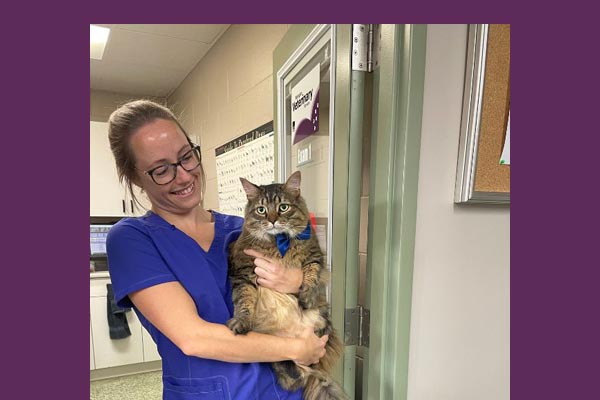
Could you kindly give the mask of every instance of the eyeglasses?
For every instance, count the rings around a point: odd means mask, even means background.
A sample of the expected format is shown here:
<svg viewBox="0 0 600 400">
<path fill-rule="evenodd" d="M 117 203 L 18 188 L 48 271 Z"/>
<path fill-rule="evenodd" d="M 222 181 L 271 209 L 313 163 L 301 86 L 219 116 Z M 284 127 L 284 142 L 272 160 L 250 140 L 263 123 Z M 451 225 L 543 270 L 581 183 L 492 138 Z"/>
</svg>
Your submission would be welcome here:
<svg viewBox="0 0 600 400">
<path fill-rule="evenodd" d="M 192 148 L 181 157 L 178 162 L 166 164 L 156 167 L 144 172 L 144 174 L 149 175 L 156 184 L 163 185 L 170 183 L 176 178 L 177 172 L 177 167 L 180 166 L 186 171 L 190 172 L 199 167 L 201 163 L 200 145 L 193 145 Z"/>
</svg>

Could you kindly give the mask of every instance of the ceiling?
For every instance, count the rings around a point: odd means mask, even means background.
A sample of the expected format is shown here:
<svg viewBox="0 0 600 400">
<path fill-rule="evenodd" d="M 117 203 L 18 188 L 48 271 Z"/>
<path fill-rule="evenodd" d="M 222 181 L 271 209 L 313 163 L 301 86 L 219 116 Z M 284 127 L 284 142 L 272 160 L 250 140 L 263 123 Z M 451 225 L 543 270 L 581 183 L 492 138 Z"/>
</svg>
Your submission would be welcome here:
<svg viewBox="0 0 600 400">
<path fill-rule="evenodd" d="M 90 89 L 101 90 L 130 95 L 145 96 L 167 97 L 174 91 L 228 28 L 230 24 L 95 24 L 97 25 L 112 28 L 101 60 L 90 59 Z"/>
</svg>

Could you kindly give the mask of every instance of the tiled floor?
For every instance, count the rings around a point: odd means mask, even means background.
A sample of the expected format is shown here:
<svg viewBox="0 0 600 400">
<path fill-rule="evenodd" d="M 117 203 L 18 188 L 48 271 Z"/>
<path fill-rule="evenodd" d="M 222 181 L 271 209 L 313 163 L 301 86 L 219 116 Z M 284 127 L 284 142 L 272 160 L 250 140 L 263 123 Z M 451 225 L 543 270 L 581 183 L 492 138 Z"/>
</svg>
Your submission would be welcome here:
<svg viewBox="0 0 600 400">
<path fill-rule="evenodd" d="M 162 397 L 162 371 L 151 372 L 94 381 L 90 381 L 90 400 L 160 400 Z"/>
</svg>

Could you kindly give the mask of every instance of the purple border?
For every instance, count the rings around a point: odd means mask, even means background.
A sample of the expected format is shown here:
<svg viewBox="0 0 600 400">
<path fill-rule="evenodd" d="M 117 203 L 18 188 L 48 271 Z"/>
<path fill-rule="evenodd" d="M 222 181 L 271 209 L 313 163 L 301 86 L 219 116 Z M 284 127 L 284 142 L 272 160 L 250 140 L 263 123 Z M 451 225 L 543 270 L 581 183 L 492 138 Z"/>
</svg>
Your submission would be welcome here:
<svg viewBox="0 0 600 400">
<path fill-rule="evenodd" d="M 556 45 L 547 40 L 543 28 L 531 22 L 511 25 L 511 122 L 512 126 L 511 149 L 511 242 L 511 399 L 585 399 L 600 398 L 600 386 L 596 383 L 600 353 L 598 344 L 600 336 L 598 248 L 598 175 L 596 161 L 599 147 L 597 122 L 587 120 L 597 116 L 597 88 L 592 90 L 590 77 L 597 77 L 598 63 L 586 61 L 584 56 L 592 45 L 584 42 L 593 30 L 588 22 L 580 21 L 578 28 L 560 24 L 566 34 L 561 37 L 564 55 L 556 58 Z"/>
<path fill-rule="evenodd" d="M 253 24 L 279 20 L 265 15 L 253 4 L 242 5 L 237 11 L 207 11 L 205 4 L 186 5 L 183 13 L 178 6 L 143 7 L 123 2 L 104 6 L 92 20 L 86 12 L 65 6 L 62 14 L 40 9 L 28 14 L 26 34 L 20 18 L 8 18 L 3 27 L 16 33 L 4 49 L 7 56 L 3 68 L 5 99 L 8 103 L 4 120 L 4 162 L 14 170 L 4 182 L 2 203 L 9 227 L 3 246 L 4 285 L 3 366 L 10 372 L 2 393 L 9 398 L 30 398 L 56 394 L 65 398 L 86 398 L 89 394 L 88 351 L 88 315 L 87 232 L 89 205 L 89 163 L 88 150 L 89 74 L 87 33 L 89 22 L 200 23 L 246 22 L 254 12 Z M 581 20 L 575 28 L 578 40 L 561 36 L 571 29 L 544 10 L 544 20 L 552 23 L 539 26 L 533 23 L 539 16 L 504 5 L 493 16 L 476 17 L 474 5 L 461 7 L 448 2 L 428 7 L 427 15 L 402 4 L 402 12 L 360 10 L 354 17 L 336 9 L 336 20 L 373 19 L 388 23 L 393 17 L 422 23 L 473 20 L 512 21 L 517 14 L 529 16 L 528 23 L 513 23 L 511 54 L 513 138 L 514 171 L 511 180 L 511 400 L 599 398 L 595 377 L 598 366 L 599 302 L 597 181 L 597 122 L 587 120 L 597 114 L 597 95 L 589 78 L 597 77 L 598 64 L 585 60 L 591 49 L 584 39 L 593 36 L 593 24 Z M 22 154 L 34 152 L 38 162 L 27 164 Z M 295 21 L 312 18 L 307 13 L 294 15 Z M 38 35 L 52 40 L 41 43 Z M 281 3 L 270 2 L 274 11 Z"/>
<path fill-rule="evenodd" d="M 1 263 L 8 274 L 3 279 L 3 364 L 10 377 L 4 380 L 2 398 L 37 398 L 52 397 L 80 399 L 89 397 L 89 285 L 87 225 L 89 220 L 89 66 L 89 26 L 83 17 L 63 18 L 52 11 L 29 7 L 26 24 L 21 19 L 6 18 L 8 23 L 14 23 L 10 45 L 4 48 L 3 76 L 7 77 L 2 88 L 10 110 L 4 114 L 3 136 L 11 141 L 3 144 L 4 165 L 10 166 L 12 176 L 4 182 L 2 204 L 10 229 L 5 236 Z"/>
</svg>

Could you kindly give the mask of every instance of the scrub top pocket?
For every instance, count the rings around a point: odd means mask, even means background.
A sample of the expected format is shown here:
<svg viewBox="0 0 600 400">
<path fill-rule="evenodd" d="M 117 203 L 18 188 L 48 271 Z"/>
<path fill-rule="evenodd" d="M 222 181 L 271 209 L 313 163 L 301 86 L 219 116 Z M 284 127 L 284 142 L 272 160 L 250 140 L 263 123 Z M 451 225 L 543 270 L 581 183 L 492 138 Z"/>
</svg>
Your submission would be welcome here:
<svg viewBox="0 0 600 400">
<path fill-rule="evenodd" d="M 205 378 L 184 378 L 164 377 L 163 382 L 164 400 L 232 400 L 229 393 L 228 382 L 224 376 L 216 376 Z"/>
</svg>

